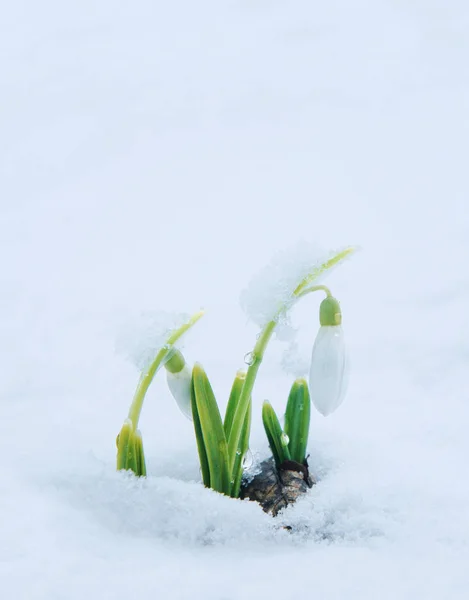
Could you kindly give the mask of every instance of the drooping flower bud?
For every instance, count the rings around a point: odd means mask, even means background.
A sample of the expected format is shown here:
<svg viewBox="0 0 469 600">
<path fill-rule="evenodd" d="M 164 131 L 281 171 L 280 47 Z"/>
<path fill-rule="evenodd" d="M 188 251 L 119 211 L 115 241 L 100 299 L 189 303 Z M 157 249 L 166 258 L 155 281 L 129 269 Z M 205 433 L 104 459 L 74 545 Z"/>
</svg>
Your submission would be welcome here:
<svg viewBox="0 0 469 600">
<path fill-rule="evenodd" d="M 187 364 L 183 356 L 179 350 L 175 350 L 170 356 L 165 365 L 167 373 L 167 383 L 170 391 L 179 408 L 186 418 L 192 421 L 191 393 L 192 370 Z"/>
<path fill-rule="evenodd" d="M 342 317 L 339 303 L 334 297 L 328 297 L 321 303 L 320 312 L 320 328 L 313 346 L 310 371 L 309 384 L 311 400 L 318 411 L 326 417 L 336 410 L 344 400 L 348 382 L 348 361 L 343 332 L 341 325 Z"/>
</svg>

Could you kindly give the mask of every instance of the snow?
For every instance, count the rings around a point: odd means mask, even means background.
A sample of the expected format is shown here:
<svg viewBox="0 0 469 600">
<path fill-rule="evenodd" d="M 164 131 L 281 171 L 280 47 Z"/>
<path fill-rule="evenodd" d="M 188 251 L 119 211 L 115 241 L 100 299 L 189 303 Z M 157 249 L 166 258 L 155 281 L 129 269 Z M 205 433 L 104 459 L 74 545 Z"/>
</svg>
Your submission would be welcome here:
<svg viewBox="0 0 469 600">
<path fill-rule="evenodd" d="M 1 292 L 0 451 L 0 579 L 5 597 L 21 600 L 155 598 L 225 600 L 313 595 L 322 599 L 466 599 L 469 589 L 468 377 L 469 339 L 467 266 L 469 222 L 467 204 L 469 9 L 464 0 L 388 0 L 320 3 L 267 1 L 136 3 L 23 1 L 5 4 L 0 22 L 0 204 Z M 273 521 L 253 504 L 219 496 L 201 487 L 192 424 L 182 417 L 159 373 L 148 392 L 140 422 L 150 477 L 143 482 L 115 472 L 115 442 L 138 381 L 140 371 L 115 349 L 126 318 L 142 311 L 188 313 L 203 305 L 208 312 L 184 340 L 184 356 L 205 366 L 220 404 L 225 406 L 232 380 L 259 332 L 239 308 L 239 294 L 276 253 L 304 241 L 329 250 L 356 242 L 364 249 L 326 280 L 340 303 L 351 360 L 350 387 L 343 406 L 327 419 L 313 413 L 309 448 L 311 468 L 318 480 L 310 495 Z M 256 459 L 268 455 L 260 417 L 262 401 L 268 398 L 282 415 L 292 379 L 281 367 L 285 344 L 271 341 L 254 392 L 252 450 Z M 300 301 L 291 314 L 300 356 L 309 355 L 318 326 L 319 296 Z"/>
<path fill-rule="evenodd" d="M 144 310 L 126 316 L 123 320 L 121 327 L 117 329 L 116 346 L 116 351 L 129 360 L 142 372 L 148 368 L 155 358 L 159 349 L 164 347 L 170 334 L 190 320 L 190 314 L 174 314 L 167 311 L 159 311 Z M 177 347 L 181 346 L 182 341 Z"/>
<path fill-rule="evenodd" d="M 286 315 L 286 323 L 283 322 L 285 316 L 279 320 L 278 313 L 283 307 L 290 309 L 295 303 L 294 293 L 296 289 L 308 275 L 312 274 L 339 252 L 326 252 L 314 244 L 303 241 L 289 248 L 277 251 L 271 261 L 254 276 L 247 287 L 241 292 L 241 306 L 251 320 L 262 327 L 272 320 L 280 321 L 279 323 L 284 329 L 288 324 L 288 316 Z M 313 284 L 318 286 L 334 269 L 330 268 L 324 273 L 315 277 Z"/>
</svg>

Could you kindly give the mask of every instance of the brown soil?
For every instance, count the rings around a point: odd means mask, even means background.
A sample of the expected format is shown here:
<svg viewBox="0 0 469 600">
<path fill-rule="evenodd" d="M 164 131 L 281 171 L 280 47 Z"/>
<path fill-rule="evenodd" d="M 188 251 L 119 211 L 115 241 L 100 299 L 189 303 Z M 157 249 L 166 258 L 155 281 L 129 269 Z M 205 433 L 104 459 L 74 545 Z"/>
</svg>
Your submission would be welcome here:
<svg viewBox="0 0 469 600">
<path fill-rule="evenodd" d="M 240 496 L 259 503 L 265 512 L 275 517 L 279 511 L 293 503 L 316 483 L 309 473 L 307 463 L 303 465 L 292 461 L 285 461 L 278 469 L 272 457 L 260 464 L 261 471 L 250 480 L 242 485 Z"/>
</svg>

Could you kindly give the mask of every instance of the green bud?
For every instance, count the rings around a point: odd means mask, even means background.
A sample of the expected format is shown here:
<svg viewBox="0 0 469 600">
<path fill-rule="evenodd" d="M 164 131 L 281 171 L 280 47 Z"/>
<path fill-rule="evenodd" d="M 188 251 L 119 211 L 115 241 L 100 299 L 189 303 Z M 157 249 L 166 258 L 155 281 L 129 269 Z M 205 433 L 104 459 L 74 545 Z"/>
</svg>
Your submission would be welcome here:
<svg viewBox="0 0 469 600">
<path fill-rule="evenodd" d="M 319 319 L 320 317 L 320 326 L 336 326 L 341 325 L 342 321 L 342 315 L 340 307 L 338 300 L 331 296 L 327 296 L 322 302 L 321 301 Z"/>
<path fill-rule="evenodd" d="M 167 371 L 173 374 L 178 373 L 182 371 L 185 365 L 185 360 L 181 352 L 177 349 L 173 349 L 170 353 L 169 357 L 166 361 L 164 365 Z"/>
</svg>

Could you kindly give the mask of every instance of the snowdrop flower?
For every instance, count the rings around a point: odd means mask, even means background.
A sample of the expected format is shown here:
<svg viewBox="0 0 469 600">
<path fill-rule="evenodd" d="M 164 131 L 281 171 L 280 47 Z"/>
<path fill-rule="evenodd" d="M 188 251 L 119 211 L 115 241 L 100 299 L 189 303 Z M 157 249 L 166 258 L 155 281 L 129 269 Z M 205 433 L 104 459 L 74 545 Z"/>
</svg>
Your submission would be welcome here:
<svg viewBox="0 0 469 600">
<path fill-rule="evenodd" d="M 165 364 L 167 375 L 167 383 L 170 391 L 180 410 L 186 418 L 192 421 L 191 395 L 192 375 L 192 370 L 187 364 L 183 356 L 180 351 L 176 350 L 171 353 Z"/>
<path fill-rule="evenodd" d="M 311 400 L 315 407 L 322 415 L 327 416 L 336 410 L 344 400 L 348 381 L 348 362 L 343 333 L 341 325 L 342 317 L 339 302 L 329 295 L 320 305 L 320 328 L 313 347 L 310 370 L 309 383 Z"/>
</svg>

